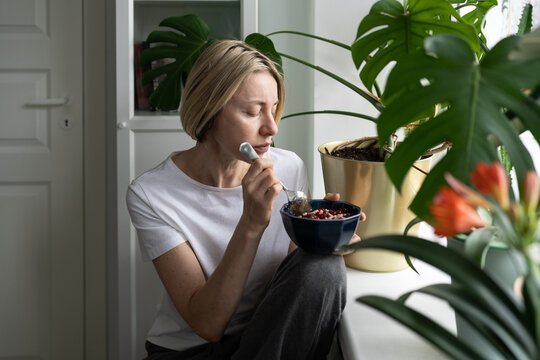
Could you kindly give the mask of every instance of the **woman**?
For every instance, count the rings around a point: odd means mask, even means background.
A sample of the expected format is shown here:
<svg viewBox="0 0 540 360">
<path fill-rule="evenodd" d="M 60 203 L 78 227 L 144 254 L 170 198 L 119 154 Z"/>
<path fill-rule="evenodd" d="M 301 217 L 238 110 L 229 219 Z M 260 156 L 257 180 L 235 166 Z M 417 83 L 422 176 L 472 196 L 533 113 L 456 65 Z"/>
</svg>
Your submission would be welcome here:
<svg viewBox="0 0 540 360">
<path fill-rule="evenodd" d="M 163 301 L 147 339 L 148 359 L 323 359 L 328 351 L 345 302 L 345 271 L 342 257 L 309 254 L 295 247 L 286 234 L 279 213 L 279 207 L 287 201 L 279 180 L 292 188 L 308 192 L 305 168 L 301 160 L 292 152 L 270 147 L 284 104 L 284 87 L 282 78 L 269 59 L 243 42 L 227 40 L 212 44 L 201 55 L 191 71 L 184 92 L 180 113 L 184 130 L 196 140 L 196 145 L 190 149 L 172 154 L 160 165 L 137 178 L 129 187 L 127 201 L 132 221 L 137 230 L 143 258 L 152 260 L 166 291 Z M 251 143 L 261 158 L 251 163 L 239 152 L 239 145 L 246 141 Z M 327 199 L 338 200 L 338 195 L 329 193 Z"/>
</svg>

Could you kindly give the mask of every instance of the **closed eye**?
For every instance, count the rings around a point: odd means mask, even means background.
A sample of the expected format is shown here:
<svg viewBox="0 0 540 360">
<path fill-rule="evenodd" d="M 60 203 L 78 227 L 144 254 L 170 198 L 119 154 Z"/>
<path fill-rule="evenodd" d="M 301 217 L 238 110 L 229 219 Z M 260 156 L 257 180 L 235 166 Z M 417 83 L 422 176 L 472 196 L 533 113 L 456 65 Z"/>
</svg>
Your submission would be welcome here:
<svg viewBox="0 0 540 360">
<path fill-rule="evenodd" d="M 245 111 L 246 115 L 252 117 L 258 116 L 260 113 L 261 108 L 256 106 L 254 107 L 248 107 Z"/>
</svg>

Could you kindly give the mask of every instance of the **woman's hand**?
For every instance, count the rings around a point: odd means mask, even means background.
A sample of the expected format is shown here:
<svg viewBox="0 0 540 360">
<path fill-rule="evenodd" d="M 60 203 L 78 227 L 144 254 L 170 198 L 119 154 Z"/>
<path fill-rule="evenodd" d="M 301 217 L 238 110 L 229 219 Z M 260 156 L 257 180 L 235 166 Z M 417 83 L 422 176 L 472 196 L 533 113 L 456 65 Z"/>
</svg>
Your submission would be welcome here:
<svg viewBox="0 0 540 360">
<path fill-rule="evenodd" d="M 272 215 L 273 201 L 282 189 L 279 179 L 275 175 L 273 171 L 273 163 L 271 159 L 263 158 L 254 160 L 242 181 L 244 205 L 244 214 L 251 224 L 263 225 L 265 228 L 268 224 Z"/>
<path fill-rule="evenodd" d="M 350 250 L 342 251 L 336 251 L 331 254 L 335 255 L 347 255 L 355 252 L 354 248 Z M 361 239 L 355 232 L 352 237 L 348 244 L 349 245 L 353 244 L 361 240 Z M 363 221 L 361 216 L 360 221 Z M 364 218 L 365 220 L 365 217 Z"/>
<path fill-rule="evenodd" d="M 327 193 L 325 197 L 324 198 L 325 200 L 334 201 L 339 201 L 340 197 L 340 194 L 334 193 Z M 345 255 L 353 253 L 356 250 L 348 250 L 346 251 L 338 251 L 332 253 L 335 255 Z M 353 244 L 361 240 L 361 238 L 356 234 L 354 234 L 348 244 L 349 245 Z M 363 212 L 362 211 L 359 220 L 361 222 L 365 221 L 366 217 L 365 213 Z"/>
<path fill-rule="evenodd" d="M 324 200 L 333 201 L 339 201 L 340 197 L 340 194 L 338 193 L 327 193 L 324 198 Z"/>
</svg>

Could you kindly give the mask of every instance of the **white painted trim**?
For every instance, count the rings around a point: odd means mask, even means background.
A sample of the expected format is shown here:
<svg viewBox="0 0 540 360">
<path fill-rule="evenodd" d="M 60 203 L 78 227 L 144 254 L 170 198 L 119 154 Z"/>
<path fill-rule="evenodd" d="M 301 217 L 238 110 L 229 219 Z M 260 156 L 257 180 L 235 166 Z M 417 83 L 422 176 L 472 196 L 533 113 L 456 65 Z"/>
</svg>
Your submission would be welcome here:
<svg viewBox="0 0 540 360">
<path fill-rule="evenodd" d="M 107 205 L 106 162 L 107 158 L 106 145 L 106 97 L 104 89 L 106 89 L 106 49 L 105 45 L 106 33 L 106 0 L 83 0 L 83 13 L 84 33 L 83 37 L 84 91 L 83 107 L 84 127 L 84 233 L 84 284 L 85 318 L 84 322 L 85 344 L 85 350 L 84 359 L 107 359 L 107 275 L 106 266 L 107 254 L 106 213 Z"/>
<path fill-rule="evenodd" d="M 258 32 L 258 0 L 241 0 L 240 6 L 241 10 L 241 17 L 242 21 L 241 26 L 241 33 L 243 40 L 248 35 L 255 32 Z"/>
</svg>

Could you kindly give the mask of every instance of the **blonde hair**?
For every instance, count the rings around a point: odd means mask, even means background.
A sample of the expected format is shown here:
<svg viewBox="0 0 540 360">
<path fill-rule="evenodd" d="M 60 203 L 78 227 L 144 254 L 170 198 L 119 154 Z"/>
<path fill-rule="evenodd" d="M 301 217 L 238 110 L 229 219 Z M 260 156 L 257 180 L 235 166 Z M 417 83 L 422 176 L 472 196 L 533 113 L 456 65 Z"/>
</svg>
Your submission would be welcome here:
<svg viewBox="0 0 540 360">
<path fill-rule="evenodd" d="M 282 77 L 270 59 L 258 51 L 252 48 L 242 41 L 232 40 L 222 40 L 212 44 L 200 55 L 189 74 L 182 97 L 182 103 L 180 109 L 180 116 L 183 128 L 193 139 L 202 142 L 213 124 L 216 116 L 237 91 L 245 79 L 254 72 L 267 71 L 273 76 L 277 83 L 278 91 L 278 102 L 274 119 L 277 125 L 281 117 L 284 105 L 284 86 Z"/>
</svg>

